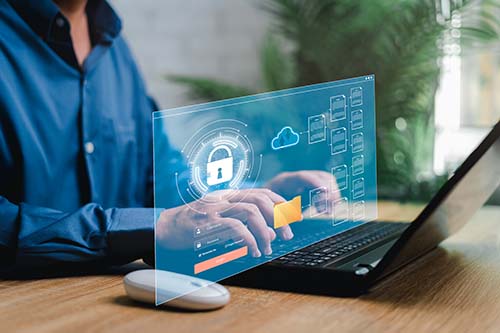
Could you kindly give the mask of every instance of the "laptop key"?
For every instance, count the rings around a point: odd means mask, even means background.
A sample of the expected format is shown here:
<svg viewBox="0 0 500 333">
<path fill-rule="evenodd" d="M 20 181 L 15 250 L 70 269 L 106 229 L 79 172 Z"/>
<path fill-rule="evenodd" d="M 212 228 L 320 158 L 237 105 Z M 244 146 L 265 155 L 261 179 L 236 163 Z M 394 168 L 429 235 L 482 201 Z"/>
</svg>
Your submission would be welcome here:
<svg viewBox="0 0 500 333">
<path fill-rule="evenodd" d="M 406 225 L 394 223 L 389 223 L 381 225 L 378 223 L 367 223 L 354 229 L 348 230 L 340 235 L 331 237 L 307 247 L 303 248 L 299 245 L 293 247 L 298 249 L 297 251 L 289 253 L 283 256 L 283 261 L 274 261 L 279 264 L 290 265 L 310 266 L 322 264 L 321 266 L 364 248 L 370 246 L 371 243 L 376 242 L 387 237 L 387 236 L 397 232 L 399 233 Z M 290 250 L 290 246 L 283 245 L 283 252 L 284 254 Z M 307 242 L 307 239 L 302 239 L 303 242 Z"/>
</svg>

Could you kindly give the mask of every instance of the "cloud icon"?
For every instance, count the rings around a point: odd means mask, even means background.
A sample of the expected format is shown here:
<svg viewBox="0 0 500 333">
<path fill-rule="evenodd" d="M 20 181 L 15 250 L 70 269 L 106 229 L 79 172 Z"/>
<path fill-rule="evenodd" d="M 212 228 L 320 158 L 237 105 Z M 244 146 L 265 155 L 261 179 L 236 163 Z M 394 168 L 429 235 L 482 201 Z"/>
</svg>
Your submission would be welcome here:
<svg viewBox="0 0 500 333">
<path fill-rule="evenodd" d="M 285 126 L 280 130 L 276 136 L 272 139 L 271 146 L 273 150 L 277 150 L 292 146 L 293 146 L 299 143 L 299 135 L 289 126 Z"/>
</svg>

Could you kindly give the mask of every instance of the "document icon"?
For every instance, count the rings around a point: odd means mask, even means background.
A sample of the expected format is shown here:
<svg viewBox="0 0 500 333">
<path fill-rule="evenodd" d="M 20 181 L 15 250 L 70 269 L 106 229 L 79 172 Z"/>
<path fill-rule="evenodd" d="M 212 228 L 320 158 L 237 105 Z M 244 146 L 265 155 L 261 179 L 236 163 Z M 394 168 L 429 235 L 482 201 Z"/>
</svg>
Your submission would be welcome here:
<svg viewBox="0 0 500 333">
<path fill-rule="evenodd" d="M 356 110 L 351 112 L 351 129 L 354 130 L 362 129 L 363 127 L 363 111 L 361 110 Z"/>
<path fill-rule="evenodd" d="M 359 175 L 363 173 L 364 173 L 364 156 L 362 155 L 357 155 L 359 156 L 354 156 L 352 159 L 352 175 L 355 176 Z"/>
<path fill-rule="evenodd" d="M 352 152 L 355 153 L 363 151 L 364 147 L 364 144 L 363 133 L 357 133 L 352 135 Z"/>
<path fill-rule="evenodd" d="M 323 115 L 318 115 L 314 116 L 308 117 L 309 139 L 309 144 L 313 144 L 327 140 L 326 139 L 326 131 L 325 116 Z"/>
<path fill-rule="evenodd" d="M 343 128 L 339 128 L 331 130 L 331 155 L 333 155 L 347 151 L 347 139 L 346 128 L 341 127 Z"/>
<path fill-rule="evenodd" d="M 319 187 L 309 191 L 310 203 L 311 213 L 311 217 L 322 215 L 328 211 L 328 192 L 326 187 Z"/>
<path fill-rule="evenodd" d="M 362 87 L 356 87 L 351 89 L 351 106 L 358 106 L 363 104 L 363 94 Z"/>
<path fill-rule="evenodd" d="M 346 164 L 341 166 L 335 167 L 331 169 L 333 177 L 335 178 L 337 184 L 337 188 L 332 189 L 335 191 L 339 191 L 347 189 L 347 181 L 348 183 L 347 176 L 348 178 L 347 172 L 347 168 Z"/>
<path fill-rule="evenodd" d="M 353 190 L 352 191 L 353 195 L 353 199 L 361 197 L 365 195 L 364 178 L 361 178 L 353 180 L 352 185 Z"/>
<path fill-rule="evenodd" d="M 277 203 L 274 206 L 274 228 L 278 228 L 292 223 L 297 222 L 302 220 L 302 215 L 301 196 L 299 195 L 287 202 Z"/>
<path fill-rule="evenodd" d="M 340 96 L 335 96 L 330 98 L 330 120 L 332 121 L 336 121 L 341 120 L 346 118 L 346 100 L 344 95 L 338 95 Z"/>
<path fill-rule="evenodd" d="M 335 225 L 339 224 L 348 220 L 349 210 L 349 206 L 348 199 L 344 197 L 334 202 L 334 214 L 333 225 Z"/>
</svg>

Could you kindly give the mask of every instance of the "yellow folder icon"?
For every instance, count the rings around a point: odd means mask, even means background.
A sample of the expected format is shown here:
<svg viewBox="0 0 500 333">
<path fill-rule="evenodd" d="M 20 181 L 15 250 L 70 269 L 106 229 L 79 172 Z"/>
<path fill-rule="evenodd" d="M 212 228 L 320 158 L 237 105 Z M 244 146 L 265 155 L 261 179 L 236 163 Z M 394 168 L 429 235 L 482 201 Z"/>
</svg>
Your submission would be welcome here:
<svg viewBox="0 0 500 333">
<path fill-rule="evenodd" d="M 274 206 L 274 228 L 278 228 L 292 223 L 297 222 L 302 220 L 302 215 L 301 196 L 299 195 L 287 202 L 277 203 Z"/>
</svg>

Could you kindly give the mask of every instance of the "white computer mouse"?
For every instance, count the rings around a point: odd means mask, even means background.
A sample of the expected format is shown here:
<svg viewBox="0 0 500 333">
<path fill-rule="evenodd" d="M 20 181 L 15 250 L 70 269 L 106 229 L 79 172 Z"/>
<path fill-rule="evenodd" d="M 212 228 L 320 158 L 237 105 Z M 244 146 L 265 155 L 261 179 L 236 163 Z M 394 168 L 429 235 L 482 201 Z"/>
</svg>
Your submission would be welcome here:
<svg viewBox="0 0 500 333">
<path fill-rule="evenodd" d="M 155 284 L 157 288 L 158 295 L 160 300 L 171 300 L 163 304 L 173 307 L 194 310 L 207 310 L 216 309 L 222 307 L 228 303 L 230 299 L 230 293 L 226 288 L 219 284 L 205 280 L 189 276 L 166 271 L 150 269 L 144 269 L 131 272 L 124 277 L 124 286 L 128 296 L 137 301 L 155 304 Z"/>
</svg>

